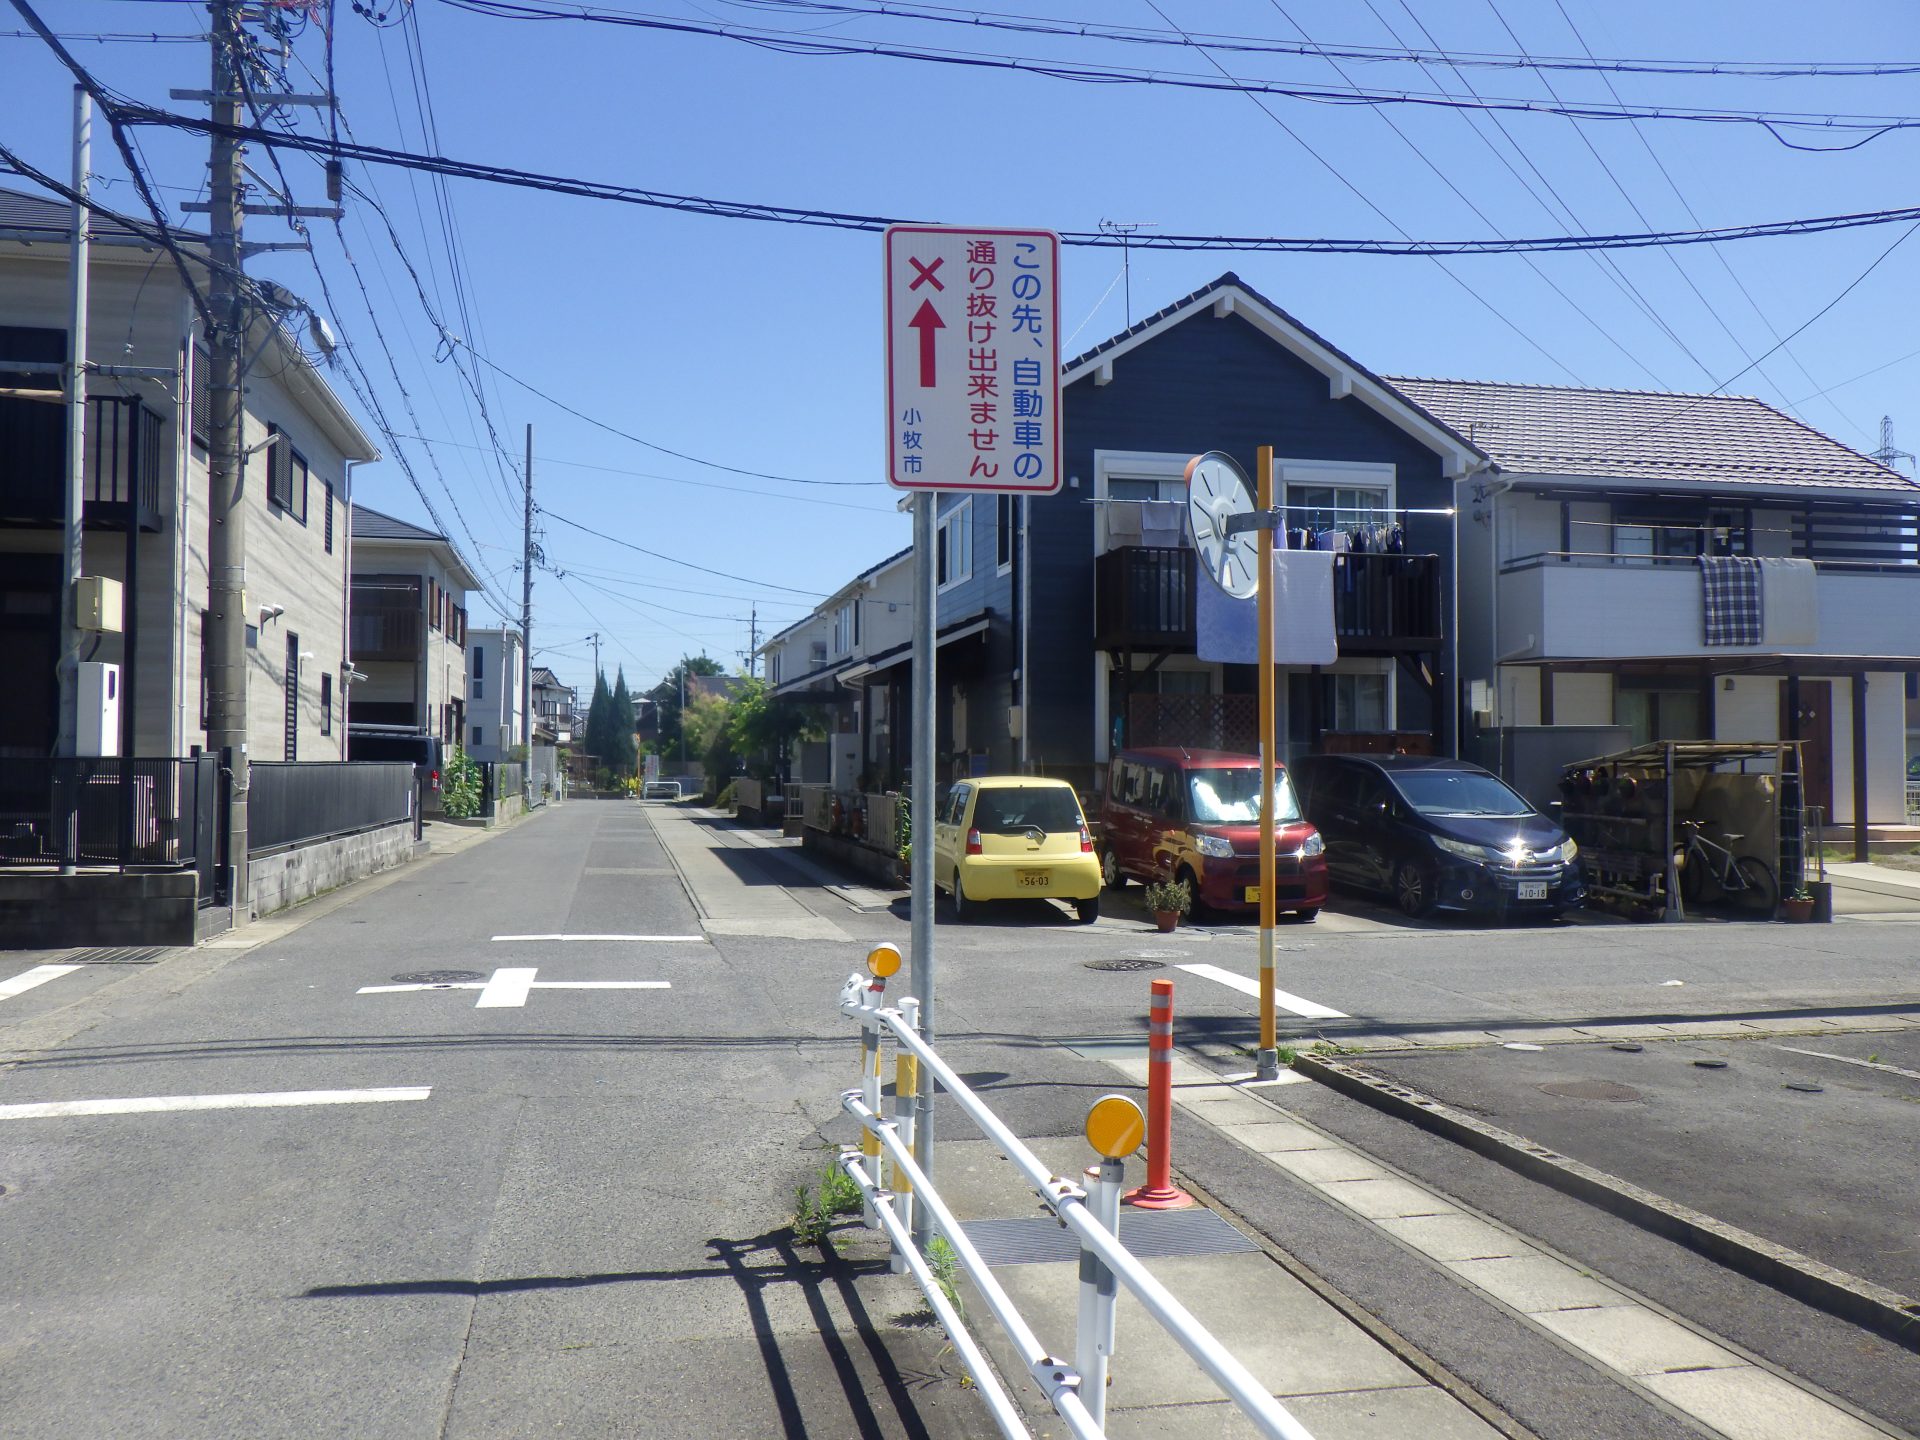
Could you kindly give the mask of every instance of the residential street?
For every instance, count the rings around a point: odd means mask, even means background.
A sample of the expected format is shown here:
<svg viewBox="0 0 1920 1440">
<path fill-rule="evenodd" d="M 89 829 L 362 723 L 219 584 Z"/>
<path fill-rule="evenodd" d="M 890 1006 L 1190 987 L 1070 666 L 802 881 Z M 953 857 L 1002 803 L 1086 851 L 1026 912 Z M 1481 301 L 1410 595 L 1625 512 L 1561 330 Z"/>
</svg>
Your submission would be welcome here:
<svg viewBox="0 0 1920 1440">
<path fill-rule="evenodd" d="M 918 1307 L 909 1283 L 849 1254 L 828 1263 L 787 1234 L 795 1185 L 818 1177 L 854 1067 L 854 1039 L 833 998 L 873 940 L 906 941 L 905 910 L 699 808 L 578 801 L 291 913 L 266 943 L 163 953 L 143 964 L 84 963 L 0 999 L 1 1433 L 25 1435 L 978 1435 L 992 1428 L 937 1332 L 897 1322 Z M 1191 927 L 1163 937 L 1121 902 L 1090 927 L 1037 901 L 940 932 L 939 1047 L 1064 1174 L 1088 1158 L 1078 1127 L 1092 1098 L 1140 1081 L 1148 978 L 1173 977 L 1180 1062 L 1174 1165 L 1240 1231 L 1239 1253 L 1154 1262 L 1170 1283 L 1204 1283 L 1208 1321 L 1320 1434 L 1893 1435 L 1920 1430 L 1920 1356 L 1314 1082 L 1234 1093 L 1216 1082 L 1254 1037 L 1255 947 L 1247 927 Z M 1411 928 L 1362 908 L 1283 933 L 1284 1043 L 1366 1050 L 1350 1058 L 1649 1188 L 1895 1290 L 1915 1291 L 1910 1111 L 1920 999 L 1910 921 L 1894 916 L 1813 929 L 1758 925 Z M 1233 1433 L 1124 1317 L 1112 1434 Z M 941 1166 L 964 1218 L 1035 1213 L 992 1154 L 943 1106 Z M 1013 1265 L 1001 1272 L 1058 1353 L 1072 1354 L 1070 1266 Z M 72 1102 L 190 1096 L 213 1108 L 88 1114 Z M 0 965 L 0 993 L 31 970 L 86 958 L 12 951 Z"/>
</svg>

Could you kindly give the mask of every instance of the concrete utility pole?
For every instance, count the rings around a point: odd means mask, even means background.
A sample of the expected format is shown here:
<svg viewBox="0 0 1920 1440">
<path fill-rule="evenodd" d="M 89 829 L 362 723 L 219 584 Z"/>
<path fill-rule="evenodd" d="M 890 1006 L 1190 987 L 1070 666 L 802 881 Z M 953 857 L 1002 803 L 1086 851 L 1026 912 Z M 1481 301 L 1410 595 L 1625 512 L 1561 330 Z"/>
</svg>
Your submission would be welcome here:
<svg viewBox="0 0 1920 1440">
<path fill-rule="evenodd" d="M 523 604 L 521 617 L 523 646 L 522 665 L 522 726 L 526 752 L 523 779 L 527 801 L 531 801 L 534 726 L 532 708 L 531 655 L 531 603 L 533 563 L 533 432 L 530 422 L 526 427 L 523 545 Z"/>
<path fill-rule="evenodd" d="M 935 561 L 937 492 L 921 491 L 913 495 L 914 597 L 911 688 L 911 838 L 910 901 L 911 993 L 920 1000 L 920 1035 L 931 1046 L 936 1035 L 933 858 L 936 794 L 936 681 L 938 578 Z M 934 1086 L 931 1070 L 922 1066 L 914 1102 L 914 1157 L 921 1169 L 931 1177 L 934 1160 Z M 932 1220 L 927 1205 L 913 1206 L 913 1241 L 923 1252 L 932 1235 Z"/>
<path fill-rule="evenodd" d="M 757 602 L 750 608 L 750 641 L 747 659 L 750 677 L 757 677 L 757 650 L 758 642 L 757 619 Z"/>
<path fill-rule="evenodd" d="M 211 142 L 210 258 L 212 327 L 206 338 L 210 354 L 208 708 L 207 741 L 209 751 L 224 755 L 230 774 L 228 828 L 232 905 L 243 915 L 248 908 L 248 814 L 249 782 L 246 629 L 246 517 L 244 483 L 243 357 L 247 302 L 241 286 L 243 203 L 241 146 L 217 128 Z M 238 64 L 242 40 L 239 5 L 232 0 L 211 0 L 212 117 L 217 127 L 236 127 L 241 123 Z"/>
<path fill-rule="evenodd" d="M 78 667 L 81 644 L 76 611 L 76 585 L 84 572 L 84 502 L 90 229 L 86 200 L 89 192 L 91 100 L 84 87 L 74 86 L 72 185 L 78 197 L 73 204 L 70 254 L 69 329 L 66 377 L 67 465 L 64 512 L 62 583 L 60 604 L 59 723 L 57 754 L 69 758 L 77 753 L 78 719 Z M 125 600 L 130 609 L 136 600 L 129 594 Z"/>
</svg>

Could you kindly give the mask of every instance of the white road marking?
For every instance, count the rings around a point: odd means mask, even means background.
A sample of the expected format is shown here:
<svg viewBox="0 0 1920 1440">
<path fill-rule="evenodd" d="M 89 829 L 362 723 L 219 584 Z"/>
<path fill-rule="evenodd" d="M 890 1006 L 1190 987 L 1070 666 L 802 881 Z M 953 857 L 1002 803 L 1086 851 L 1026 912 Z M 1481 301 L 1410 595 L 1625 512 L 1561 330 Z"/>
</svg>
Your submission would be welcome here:
<svg viewBox="0 0 1920 1440">
<path fill-rule="evenodd" d="M 357 994 L 384 994 L 447 990 L 476 990 L 481 992 L 474 1008 L 524 1008 L 531 990 L 616 990 L 671 989 L 671 982 L 654 980 L 557 982 L 536 980 L 537 967 L 511 967 L 499 969 L 486 981 L 404 983 L 359 987 Z"/>
<path fill-rule="evenodd" d="M 688 943 L 708 943 L 705 935 L 578 934 L 560 933 L 541 934 L 517 934 L 495 935 L 490 938 L 494 942 L 529 942 L 536 941 L 569 942 Z"/>
<path fill-rule="evenodd" d="M 1179 969 L 1227 986 L 1258 999 L 1260 992 L 1259 981 L 1210 964 L 1180 964 Z M 1276 989 L 1274 998 L 1277 1007 L 1304 1018 L 1315 1019 L 1350 1018 L 1347 1014 L 1281 990 Z"/>
<path fill-rule="evenodd" d="M 1920 1082 L 1920 1072 L 1879 1062 L 1789 1046 L 1779 1045 L 1774 1048 L 1793 1053 L 1835 1061 L 1873 1070 L 1896 1074 Z"/>
<path fill-rule="evenodd" d="M 0 1105 L 0 1120 L 225 1109 L 334 1105 L 426 1100 L 431 1095 L 431 1086 L 385 1088 L 144 1097 Z"/>
<path fill-rule="evenodd" d="M 11 998 L 70 972 L 84 968 L 78 965 L 58 964 L 48 964 L 35 967 L 0 983 L 0 999 Z"/>
</svg>

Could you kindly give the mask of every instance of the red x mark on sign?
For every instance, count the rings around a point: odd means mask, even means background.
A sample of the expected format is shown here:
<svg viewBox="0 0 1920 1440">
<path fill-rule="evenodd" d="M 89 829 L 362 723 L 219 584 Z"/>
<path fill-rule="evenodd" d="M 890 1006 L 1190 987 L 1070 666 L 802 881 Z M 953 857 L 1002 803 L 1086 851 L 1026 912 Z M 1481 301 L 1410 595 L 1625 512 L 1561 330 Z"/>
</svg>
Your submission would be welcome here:
<svg viewBox="0 0 1920 1440">
<path fill-rule="evenodd" d="M 909 292 L 917 289 L 924 283 L 929 283 L 937 290 L 944 291 L 944 284 L 936 278 L 935 272 L 944 262 L 944 257 L 936 257 L 929 265 L 924 265 L 917 259 L 909 257 L 909 263 L 914 269 L 916 273 L 909 286 Z"/>
</svg>

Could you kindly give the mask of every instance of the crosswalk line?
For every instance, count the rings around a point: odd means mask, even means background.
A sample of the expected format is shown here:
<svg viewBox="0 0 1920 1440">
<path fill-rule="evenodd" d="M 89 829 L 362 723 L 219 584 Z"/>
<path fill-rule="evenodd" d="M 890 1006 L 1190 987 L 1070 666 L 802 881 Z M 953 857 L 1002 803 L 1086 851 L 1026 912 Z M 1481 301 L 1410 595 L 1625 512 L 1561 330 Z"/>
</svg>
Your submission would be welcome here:
<svg viewBox="0 0 1920 1440">
<path fill-rule="evenodd" d="M 1258 980 L 1210 964 L 1190 963 L 1177 966 L 1181 970 L 1216 982 L 1256 998 L 1261 994 Z M 1276 988 L 1274 995 L 1276 1006 L 1300 1017 L 1311 1019 L 1338 1019 L 1351 1018 L 1346 1013 Z"/>
</svg>

